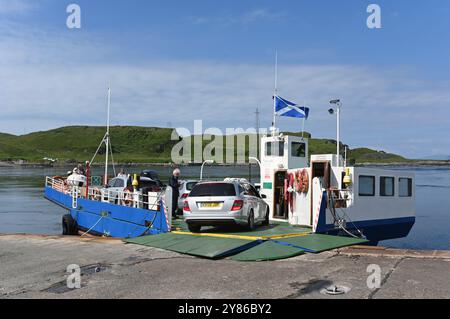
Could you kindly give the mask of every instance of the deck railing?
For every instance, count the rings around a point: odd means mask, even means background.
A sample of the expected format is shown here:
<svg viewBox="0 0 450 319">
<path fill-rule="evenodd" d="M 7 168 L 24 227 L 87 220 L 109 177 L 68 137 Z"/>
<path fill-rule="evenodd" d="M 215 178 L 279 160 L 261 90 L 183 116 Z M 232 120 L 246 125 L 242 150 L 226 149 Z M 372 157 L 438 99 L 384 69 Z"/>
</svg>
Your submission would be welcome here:
<svg viewBox="0 0 450 319">
<path fill-rule="evenodd" d="M 160 210 L 161 201 L 165 194 L 165 188 L 158 192 L 149 192 L 146 194 L 142 194 L 142 191 L 133 192 L 127 191 L 118 191 L 100 187 L 92 186 L 87 189 L 84 187 L 72 186 L 68 185 L 65 179 L 59 178 L 46 177 L 45 186 L 53 189 L 57 191 L 72 196 L 72 206 L 77 207 L 77 203 L 79 198 L 87 199 L 102 202 L 128 207 L 141 208 L 156 211 Z"/>
</svg>

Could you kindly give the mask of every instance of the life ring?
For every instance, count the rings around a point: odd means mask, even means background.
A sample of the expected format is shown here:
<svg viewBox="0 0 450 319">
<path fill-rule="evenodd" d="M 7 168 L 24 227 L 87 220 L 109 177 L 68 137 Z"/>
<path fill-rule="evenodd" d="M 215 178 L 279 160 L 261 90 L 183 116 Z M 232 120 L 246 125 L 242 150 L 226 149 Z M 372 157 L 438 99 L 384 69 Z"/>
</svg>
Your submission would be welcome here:
<svg viewBox="0 0 450 319">
<path fill-rule="evenodd" d="M 93 188 L 92 191 L 92 200 L 98 201 L 101 200 L 101 195 L 102 195 L 100 190 L 97 188 Z"/>
<path fill-rule="evenodd" d="M 302 191 L 302 177 L 301 172 L 300 170 L 295 172 L 295 191 L 299 193 L 303 192 Z"/>
<path fill-rule="evenodd" d="M 305 194 L 307 194 L 309 190 L 309 175 L 307 170 L 305 169 L 303 169 L 300 174 L 301 178 L 300 177 L 301 183 L 301 192 Z"/>
<path fill-rule="evenodd" d="M 131 191 L 127 189 L 125 189 L 123 195 L 122 204 L 125 206 L 131 206 L 131 205 L 133 201 L 133 195 Z"/>
</svg>

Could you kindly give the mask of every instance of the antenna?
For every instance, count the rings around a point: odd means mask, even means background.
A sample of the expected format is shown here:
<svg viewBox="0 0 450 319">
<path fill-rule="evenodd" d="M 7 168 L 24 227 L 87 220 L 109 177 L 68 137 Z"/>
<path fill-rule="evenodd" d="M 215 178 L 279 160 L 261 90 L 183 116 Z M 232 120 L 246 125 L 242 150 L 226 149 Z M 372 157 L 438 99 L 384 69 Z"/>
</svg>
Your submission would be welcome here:
<svg viewBox="0 0 450 319">
<path fill-rule="evenodd" d="M 255 116 L 255 127 L 257 134 L 259 134 L 260 126 L 260 114 L 259 107 L 256 107 Z"/>
<path fill-rule="evenodd" d="M 260 113 L 258 105 L 256 108 L 255 115 L 256 127 L 255 125 L 256 133 L 257 145 L 256 150 L 257 158 L 259 155 L 259 146 L 260 142 L 259 138 L 260 130 Z"/>
<path fill-rule="evenodd" d="M 276 49 L 275 60 L 275 79 L 274 94 L 273 101 L 274 105 L 273 106 L 273 114 L 272 133 L 274 137 L 276 133 L 276 97 L 278 93 L 278 88 L 277 90 L 278 84 L 278 52 Z"/>
</svg>

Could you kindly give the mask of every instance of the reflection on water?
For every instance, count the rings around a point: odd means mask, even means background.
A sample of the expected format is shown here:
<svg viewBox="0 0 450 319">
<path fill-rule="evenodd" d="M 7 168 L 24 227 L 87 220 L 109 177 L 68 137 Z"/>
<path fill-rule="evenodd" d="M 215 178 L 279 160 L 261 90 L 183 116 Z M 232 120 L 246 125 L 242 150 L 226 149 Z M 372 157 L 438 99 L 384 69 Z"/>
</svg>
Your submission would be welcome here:
<svg viewBox="0 0 450 319">
<path fill-rule="evenodd" d="M 61 230 L 60 222 L 65 210 L 47 201 L 43 197 L 44 176 L 60 175 L 66 173 L 70 168 L 0 168 L 0 233 L 60 234 Z M 450 193 L 450 167 L 405 167 L 401 170 L 413 170 L 416 174 L 416 202 L 417 218 L 415 226 L 407 238 L 382 242 L 384 246 L 414 249 L 450 249 Z M 217 179 L 231 176 L 249 178 L 249 167 L 216 167 L 206 166 L 204 172 L 206 178 Z M 183 178 L 197 179 L 200 173 L 200 167 L 186 167 L 182 169 Z M 148 169 L 153 169 L 159 173 L 163 181 L 167 182 L 172 170 L 168 167 L 144 167 Z M 260 178 L 255 166 L 251 173 L 254 182 Z M 128 172 L 138 172 L 144 168 L 128 168 Z M 94 169 L 94 174 L 101 175 L 101 169 Z"/>
</svg>

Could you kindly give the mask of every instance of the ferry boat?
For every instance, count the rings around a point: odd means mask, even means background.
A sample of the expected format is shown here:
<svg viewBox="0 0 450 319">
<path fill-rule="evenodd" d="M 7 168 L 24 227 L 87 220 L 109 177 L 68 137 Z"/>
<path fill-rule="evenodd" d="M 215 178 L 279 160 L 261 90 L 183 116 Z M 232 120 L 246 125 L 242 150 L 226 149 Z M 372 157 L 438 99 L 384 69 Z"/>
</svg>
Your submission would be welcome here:
<svg viewBox="0 0 450 319">
<path fill-rule="evenodd" d="M 261 155 L 259 160 L 261 180 L 260 189 L 261 197 L 265 199 L 269 207 L 270 220 L 278 222 L 283 221 L 293 225 L 310 227 L 313 233 L 349 236 L 367 239 L 373 245 L 377 245 L 379 241 L 404 237 L 408 235 L 415 222 L 415 175 L 404 171 L 392 171 L 383 169 L 347 166 L 346 159 L 340 154 L 339 133 L 337 140 L 337 154 L 309 155 L 309 139 L 302 137 L 284 135 L 276 132 L 274 119 L 273 134 L 261 138 Z M 71 213 L 63 217 L 64 234 L 73 234 L 80 229 L 83 233 L 112 237 L 128 238 L 171 232 L 171 207 L 172 189 L 168 187 L 152 193 L 147 193 L 139 187 L 137 177 L 133 177 L 133 191 L 114 193 L 113 197 L 108 189 L 89 186 L 89 173 L 86 179 L 77 175 L 68 179 L 57 177 L 46 177 L 45 198 L 67 209 Z M 104 139 L 108 155 L 109 137 L 109 92 L 107 132 Z M 105 185 L 107 185 L 108 168 L 108 156 L 106 156 L 105 175 Z M 339 111 L 338 113 L 338 133 L 339 131 Z"/>
<path fill-rule="evenodd" d="M 306 138 L 280 135 L 266 136 L 261 139 L 261 194 L 265 195 L 270 211 L 271 220 L 288 222 L 293 225 L 309 226 L 316 233 L 361 237 L 369 240 L 372 246 L 383 240 L 406 237 L 415 223 L 415 177 L 413 173 L 374 168 L 347 166 L 343 156 L 336 154 L 315 155 L 309 156 L 308 151 L 309 140 Z"/>
<path fill-rule="evenodd" d="M 139 184 L 140 177 L 136 175 L 113 179 L 113 181 L 119 180 L 123 185 L 124 181 L 130 181 L 132 191 L 123 187 L 119 190 L 108 182 L 108 174 L 109 156 L 112 152 L 110 141 L 110 112 L 111 92 L 108 88 L 108 109 L 106 133 L 99 146 L 96 153 L 91 161 L 86 163 L 86 171 L 83 175 L 76 169 L 67 177 L 60 176 L 46 177 L 44 197 L 56 204 L 68 210 L 69 214 L 64 215 L 62 219 L 63 235 L 76 235 L 82 232 L 81 236 L 88 235 L 122 238 L 132 238 L 147 235 L 152 235 L 170 232 L 171 228 L 172 192 L 170 187 L 161 187 L 156 191 L 150 191 Z M 99 184 L 105 186 L 92 186 L 93 178 L 90 174 L 90 167 L 103 144 L 106 149 L 105 171 L 103 179 Z"/>
</svg>

